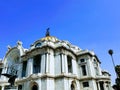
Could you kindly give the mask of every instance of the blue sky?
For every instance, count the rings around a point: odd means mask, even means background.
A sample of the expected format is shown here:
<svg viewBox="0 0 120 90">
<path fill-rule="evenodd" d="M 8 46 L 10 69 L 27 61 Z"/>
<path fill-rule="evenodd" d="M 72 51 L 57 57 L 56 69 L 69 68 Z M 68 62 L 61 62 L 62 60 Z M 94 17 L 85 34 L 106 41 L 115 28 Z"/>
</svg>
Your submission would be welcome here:
<svg viewBox="0 0 120 90">
<path fill-rule="evenodd" d="M 63 40 L 67 40 L 83 49 L 95 50 L 94 51 L 98 57 L 101 61 L 101 67 L 111 73 L 112 81 L 114 84 L 115 74 L 110 56 L 108 55 L 108 51 L 110 48 L 114 50 L 114 56 L 115 64 L 120 64 L 120 58 L 119 60 L 120 54 L 120 23 L 120 1 L 118 0 L 8 0 L 0 0 L 0 53 L 0 57 L 3 58 L 7 50 L 7 45 L 15 46 L 17 41 L 20 40 L 22 41 L 25 48 L 29 48 L 30 44 L 32 44 L 34 41 L 39 39 L 45 36 L 46 28 L 50 27 L 50 29 L 51 35 L 55 36 L 60 39 Z"/>
</svg>

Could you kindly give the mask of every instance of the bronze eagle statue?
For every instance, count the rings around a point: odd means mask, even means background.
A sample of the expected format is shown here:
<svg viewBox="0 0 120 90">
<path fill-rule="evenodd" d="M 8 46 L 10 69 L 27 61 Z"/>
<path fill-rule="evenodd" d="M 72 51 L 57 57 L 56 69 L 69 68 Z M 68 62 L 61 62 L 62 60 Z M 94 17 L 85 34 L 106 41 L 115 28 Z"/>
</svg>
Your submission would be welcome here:
<svg viewBox="0 0 120 90">
<path fill-rule="evenodd" d="M 5 73 L 6 74 L 0 74 L 7 77 L 8 79 L 9 77 L 8 84 L 9 82 L 11 86 L 13 86 L 16 78 L 17 78 L 17 75 L 13 75 Z"/>
</svg>

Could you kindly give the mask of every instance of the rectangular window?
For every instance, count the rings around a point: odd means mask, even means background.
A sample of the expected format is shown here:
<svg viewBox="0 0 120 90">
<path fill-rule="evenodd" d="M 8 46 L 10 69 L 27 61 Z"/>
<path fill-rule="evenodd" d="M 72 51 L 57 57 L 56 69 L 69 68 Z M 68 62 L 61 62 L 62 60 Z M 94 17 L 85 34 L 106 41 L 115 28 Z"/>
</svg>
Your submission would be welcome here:
<svg viewBox="0 0 120 90">
<path fill-rule="evenodd" d="M 41 55 L 38 55 L 34 57 L 33 64 L 33 73 L 40 73 L 41 71 Z"/>
<path fill-rule="evenodd" d="M 0 78 L 2 73 L 2 68 L 0 68 Z"/>
<path fill-rule="evenodd" d="M 97 61 L 94 59 L 93 62 L 95 67 L 99 66 L 98 65 Z"/>
<path fill-rule="evenodd" d="M 83 82 L 83 87 L 89 87 L 89 82 Z"/>
<path fill-rule="evenodd" d="M 86 68 L 86 66 L 84 65 L 81 66 L 83 76 L 87 75 Z"/>
<path fill-rule="evenodd" d="M 68 69 L 68 73 L 72 73 L 72 57 L 68 56 L 67 57 Z"/>
<path fill-rule="evenodd" d="M 101 80 L 101 82 L 99 82 L 100 88 L 100 90 L 104 90 L 104 84 Z"/>
<path fill-rule="evenodd" d="M 94 67 L 95 69 L 96 76 L 97 75 L 99 75 L 99 72 L 98 67 Z"/>
<path fill-rule="evenodd" d="M 26 74 L 27 62 L 28 61 L 23 61 L 22 73 L 22 77 L 24 77 Z"/>
</svg>

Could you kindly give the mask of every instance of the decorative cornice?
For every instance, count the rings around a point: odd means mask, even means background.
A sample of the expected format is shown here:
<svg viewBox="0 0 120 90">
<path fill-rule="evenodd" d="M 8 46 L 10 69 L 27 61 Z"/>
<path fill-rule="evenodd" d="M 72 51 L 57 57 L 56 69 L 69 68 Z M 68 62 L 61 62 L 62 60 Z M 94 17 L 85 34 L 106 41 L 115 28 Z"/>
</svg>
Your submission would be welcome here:
<svg viewBox="0 0 120 90">
<path fill-rule="evenodd" d="M 38 51 L 44 49 L 49 48 L 54 50 L 54 51 L 58 49 L 62 49 L 66 50 L 70 52 L 74 55 L 76 56 L 75 52 L 71 50 L 66 48 L 67 47 L 62 46 L 56 47 L 56 48 L 49 45 L 44 46 L 40 47 L 39 47 L 32 49 L 28 51 L 22 56 L 20 57 L 25 58 L 23 57 L 29 58 L 29 56 L 32 56 L 30 54 L 35 51 Z M 48 53 L 47 51 L 46 53 Z M 46 50 L 44 50 L 44 51 L 45 51 Z M 62 53 L 63 53 L 63 52 L 62 51 Z"/>
<path fill-rule="evenodd" d="M 22 79 L 18 79 L 17 78 L 16 83 L 26 82 L 26 81 L 39 79 L 46 78 L 58 79 L 59 78 L 73 78 L 80 81 L 91 80 L 105 80 L 110 81 L 110 78 L 108 77 L 103 76 L 101 77 L 95 77 L 89 76 L 85 76 L 81 78 L 76 75 L 72 74 L 68 75 L 63 73 L 59 75 L 57 75 L 53 76 L 55 75 L 45 74 L 31 74 L 30 76 L 21 78 Z"/>
</svg>

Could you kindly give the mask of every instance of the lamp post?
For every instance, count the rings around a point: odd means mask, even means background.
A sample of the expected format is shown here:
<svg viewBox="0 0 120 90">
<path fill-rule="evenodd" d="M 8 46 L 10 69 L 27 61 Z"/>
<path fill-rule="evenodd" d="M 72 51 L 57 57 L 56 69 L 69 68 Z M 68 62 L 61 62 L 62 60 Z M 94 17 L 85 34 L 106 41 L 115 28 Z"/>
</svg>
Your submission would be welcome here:
<svg viewBox="0 0 120 90">
<path fill-rule="evenodd" d="M 116 68 L 113 57 L 113 50 L 111 48 L 108 52 L 110 55 L 112 59 L 112 61 L 114 68 L 117 78 L 118 78 L 118 76 L 115 68 Z"/>
<path fill-rule="evenodd" d="M 115 66 L 115 65 L 113 57 L 113 50 L 111 48 L 108 52 L 110 55 L 112 59 L 112 62 L 115 70 Z M 115 71 L 115 72 L 116 72 L 117 71 Z"/>
<path fill-rule="evenodd" d="M 113 89 L 116 90 L 120 90 L 120 79 L 119 75 L 117 71 L 119 69 L 116 69 L 117 65 L 116 67 L 114 62 L 113 55 L 113 50 L 111 48 L 108 52 L 110 55 L 112 59 L 112 61 L 116 75 L 117 76 L 116 81 L 116 85 L 113 85 Z"/>
</svg>

